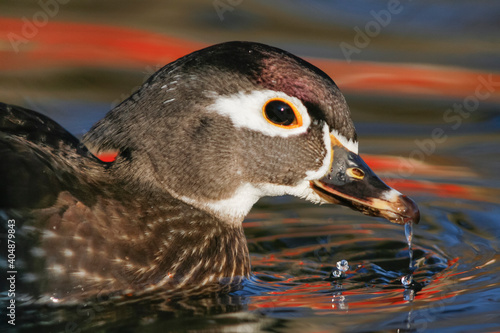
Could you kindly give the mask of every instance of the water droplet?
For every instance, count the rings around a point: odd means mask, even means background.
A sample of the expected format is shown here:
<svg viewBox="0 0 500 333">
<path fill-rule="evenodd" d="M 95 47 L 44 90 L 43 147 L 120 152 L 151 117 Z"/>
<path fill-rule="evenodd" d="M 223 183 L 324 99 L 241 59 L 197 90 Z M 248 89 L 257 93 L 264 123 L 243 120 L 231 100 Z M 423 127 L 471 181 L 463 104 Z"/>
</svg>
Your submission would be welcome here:
<svg viewBox="0 0 500 333">
<path fill-rule="evenodd" d="M 409 266 L 410 272 L 413 272 L 413 252 L 412 248 L 413 230 L 413 225 L 411 221 L 405 224 L 405 234 L 408 245 L 409 257 Z"/>
<path fill-rule="evenodd" d="M 410 302 L 414 300 L 415 295 L 415 291 L 412 289 L 406 289 L 403 294 L 403 299 Z"/>
<path fill-rule="evenodd" d="M 347 260 L 340 260 L 342 261 L 338 261 L 336 265 L 338 270 L 342 272 L 345 272 L 349 270 L 349 265 Z"/>
<path fill-rule="evenodd" d="M 348 308 L 348 304 L 343 301 L 342 301 L 340 302 L 339 303 L 339 309 L 342 310 L 348 310 L 349 306 Z"/>
<path fill-rule="evenodd" d="M 415 294 L 415 290 L 410 288 L 413 282 L 413 274 L 415 267 L 413 264 L 413 252 L 412 248 L 413 230 L 413 225 L 411 221 L 405 223 L 405 236 L 408 244 L 409 258 L 409 268 L 410 274 L 406 275 L 401 278 L 401 282 L 405 288 L 403 295 L 403 299 L 410 302 L 414 300 Z"/>
<path fill-rule="evenodd" d="M 405 223 L 405 235 L 408 243 L 410 246 L 412 241 L 413 235 L 413 228 L 412 224 L 413 224 L 410 220 L 410 222 Z"/>
<path fill-rule="evenodd" d="M 336 278 L 340 278 L 342 275 L 342 271 L 338 270 L 333 270 L 331 274 L 332 277 Z"/>
<path fill-rule="evenodd" d="M 401 280 L 402 284 L 406 287 L 410 286 L 413 281 L 412 275 L 410 274 L 408 275 L 406 275 L 401 278 Z"/>
</svg>

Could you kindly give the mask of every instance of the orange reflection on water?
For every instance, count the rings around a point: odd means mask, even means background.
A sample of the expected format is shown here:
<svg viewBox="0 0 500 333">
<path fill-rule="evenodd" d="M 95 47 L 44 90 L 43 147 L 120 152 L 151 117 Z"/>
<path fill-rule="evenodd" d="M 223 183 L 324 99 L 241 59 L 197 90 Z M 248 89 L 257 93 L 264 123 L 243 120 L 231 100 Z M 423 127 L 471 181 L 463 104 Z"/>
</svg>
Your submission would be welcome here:
<svg viewBox="0 0 500 333">
<path fill-rule="evenodd" d="M 1 59 L 0 68 L 6 70 L 37 68 L 44 66 L 78 65 L 116 67 L 127 67 L 144 66 L 148 64 L 165 64 L 205 46 L 203 44 L 179 39 L 151 32 L 121 27 L 102 25 L 52 21 L 40 28 L 33 38 L 27 39 L 28 43 L 16 43 L 19 39 L 12 34 L 23 38 L 23 27 L 26 23 L 19 19 L 0 18 L 0 40 L 6 45 L 0 48 Z M 12 39 L 20 52 L 15 52 L 15 48 L 11 44 Z"/>
<path fill-rule="evenodd" d="M 367 287 L 346 290 L 342 288 L 342 282 L 348 287 L 350 283 L 349 279 L 337 282 L 322 281 L 311 283 L 300 283 L 296 282 L 300 277 L 286 279 L 280 284 L 290 284 L 297 283 L 297 285 L 292 285 L 289 289 L 270 292 L 266 295 L 254 296 L 249 304 L 249 310 L 279 308 L 283 309 L 301 307 L 318 310 L 315 314 L 327 314 L 333 312 L 367 313 L 380 312 L 399 312 L 410 303 L 403 298 L 404 287 L 384 289 Z M 417 293 L 414 302 L 440 302 L 454 298 L 462 292 L 459 288 L 454 287 L 455 280 L 452 276 L 463 274 L 464 272 L 456 273 L 453 268 L 457 265 L 459 258 L 448 261 L 448 269 L 442 274 L 438 274 L 431 283 Z M 276 279 L 281 279 L 282 275 L 276 274 Z"/>
<path fill-rule="evenodd" d="M 495 189 L 489 189 L 477 186 L 446 183 L 441 183 L 433 181 L 406 179 L 402 177 L 394 177 L 386 178 L 382 176 L 388 185 L 404 193 L 417 194 L 425 194 L 435 196 L 473 200 L 489 202 L 497 202 L 500 195 L 499 191 Z M 460 179 L 469 178 L 476 179 L 480 177 L 471 170 L 464 167 L 431 164 L 419 161 L 410 160 L 401 157 L 382 155 L 362 155 L 365 162 L 377 173 L 390 175 L 396 173 L 400 170 L 412 170 L 412 176 L 440 177 L 445 178 Z"/>
<path fill-rule="evenodd" d="M 0 18 L 0 54 L 2 58 L 0 70 L 21 70 L 51 66 L 58 67 L 63 65 L 78 66 L 134 67 L 143 67 L 147 65 L 163 65 L 191 52 L 208 45 L 204 43 L 174 38 L 148 31 L 115 26 L 52 21 L 40 28 L 34 36 L 23 37 L 23 27 L 26 23 L 20 19 Z M 475 93 L 480 75 L 493 83 L 500 82 L 500 75 L 496 74 L 439 66 L 411 65 L 353 61 L 349 63 L 343 60 L 311 58 L 310 61 L 335 79 L 343 91 L 360 93 L 373 92 L 392 95 L 399 94 L 462 97 Z M 500 90 L 493 90 L 488 98 L 500 100 Z M 27 42 L 19 43 L 19 38 L 24 38 Z"/>
</svg>

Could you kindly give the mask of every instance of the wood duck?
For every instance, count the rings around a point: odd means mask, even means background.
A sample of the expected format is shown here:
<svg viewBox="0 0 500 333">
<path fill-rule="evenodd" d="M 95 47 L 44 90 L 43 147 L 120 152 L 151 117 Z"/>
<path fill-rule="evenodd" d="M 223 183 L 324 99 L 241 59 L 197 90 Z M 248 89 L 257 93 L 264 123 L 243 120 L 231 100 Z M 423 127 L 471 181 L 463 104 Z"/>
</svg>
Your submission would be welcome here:
<svg viewBox="0 0 500 333">
<path fill-rule="evenodd" d="M 15 220 L 16 268 L 18 275 L 17 294 L 31 300 L 60 302 L 90 298 L 97 293 L 137 294 L 158 290 L 200 290 L 208 286 L 233 284 L 250 275 L 251 267 L 242 221 L 257 200 L 264 196 L 293 195 L 317 203 L 334 203 L 347 206 L 368 215 L 383 217 L 394 223 L 419 222 L 419 210 L 412 200 L 384 184 L 359 157 L 357 136 L 346 101 L 333 80 L 320 70 L 302 59 L 280 49 L 252 42 L 228 42 L 209 47 L 182 57 L 159 70 L 136 92 L 94 125 L 81 142 L 48 117 L 20 107 L 0 103 L 0 218 L 2 222 L 2 244 L 6 244 L 8 221 Z M 95 155 L 114 150 L 119 154 L 113 162 L 103 162 Z"/>
</svg>

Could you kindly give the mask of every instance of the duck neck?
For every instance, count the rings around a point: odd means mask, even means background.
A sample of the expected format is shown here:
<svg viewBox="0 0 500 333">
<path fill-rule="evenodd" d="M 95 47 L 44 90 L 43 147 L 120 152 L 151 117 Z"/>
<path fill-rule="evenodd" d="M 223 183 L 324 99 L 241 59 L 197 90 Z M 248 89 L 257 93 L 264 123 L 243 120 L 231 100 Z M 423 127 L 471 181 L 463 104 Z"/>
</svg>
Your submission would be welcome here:
<svg viewBox="0 0 500 333">
<path fill-rule="evenodd" d="M 141 199 L 138 203 L 142 212 L 139 220 L 135 222 L 130 222 L 129 228 L 122 231 L 129 233 L 131 227 L 135 236 L 129 238 L 128 244 L 123 244 L 123 259 L 128 265 L 117 265 L 115 269 L 121 273 L 129 285 L 156 287 L 182 288 L 188 285 L 195 285 L 199 287 L 209 283 L 224 281 L 226 283 L 236 282 L 242 277 L 248 277 L 250 273 L 250 262 L 246 239 L 241 223 L 227 223 L 206 212 L 165 194 L 152 200 Z M 115 229 L 117 233 L 116 237 L 120 237 L 119 229 L 124 227 L 123 223 Z"/>
<path fill-rule="evenodd" d="M 153 233 L 160 236 L 161 242 L 153 260 L 159 263 L 159 283 L 169 283 L 172 278 L 176 285 L 181 287 L 186 284 L 194 283 L 200 285 L 226 278 L 231 282 L 240 277 L 247 277 L 250 273 L 250 262 L 246 239 L 241 223 L 229 224 L 205 212 L 188 205 L 181 205 L 180 209 L 176 207 L 176 213 L 172 215 L 172 209 L 169 209 L 167 214 L 162 215 L 165 220 Z"/>
</svg>

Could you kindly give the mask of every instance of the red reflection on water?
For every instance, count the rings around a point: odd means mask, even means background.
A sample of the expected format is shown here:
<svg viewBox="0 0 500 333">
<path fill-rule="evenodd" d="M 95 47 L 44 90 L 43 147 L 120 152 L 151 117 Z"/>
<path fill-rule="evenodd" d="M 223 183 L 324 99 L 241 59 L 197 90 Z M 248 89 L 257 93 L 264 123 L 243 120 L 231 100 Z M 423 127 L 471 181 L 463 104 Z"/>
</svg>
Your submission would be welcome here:
<svg viewBox="0 0 500 333">
<path fill-rule="evenodd" d="M 431 164 L 393 156 L 377 155 L 363 155 L 363 160 L 377 173 L 381 174 L 387 184 L 406 194 L 406 192 L 431 195 L 435 196 L 492 202 L 496 202 L 498 197 L 498 191 L 493 189 L 487 189 L 475 186 L 454 184 L 450 183 L 440 183 L 431 181 L 404 179 L 399 177 L 395 178 L 384 178 L 382 173 L 393 174 L 397 174 L 402 170 L 403 175 L 409 171 L 412 176 L 440 177 L 457 179 L 472 178 L 478 178 L 479 176 L 469 169 L 462 167 Z"/>
<path fill-rule="evenodd" d="M 354 61 L 350 63 L 343 61 L 333 61 L 322 59 L 310 59 L 310 61 L 332 76 L 339 84 L 340 88 L 345 91 L 360 92 L 377 92 L 389 94 L 393 96 L 409 94 L 414 95 L 444 96 L 459 97 L 479 95 L 487 91 L 493 91 L 488 98 L 500 99 L 500 91 L 494 91 L 489 87 L 484 87 L 484 81 L 495 82 L 500 82 L 500 75 L 489 72 L 482 72 L 432 65 L 434 66 L 411 64 L 407 65 Z"/>
<path fill-rule="evenodd" d="M 402 304 L 408 304 L 403 299 L 402 295 L 403 289 L 399 290 L 390 289 L 371 292 L 367 288 L 350 290 L 343 290 L 340 295 L 334 295 L 331 282 L 325 281 L 324 282 L 306 283 L 302 283 L 287 290 L 270 292 L 266 295 L 260 296 L 254 296 L 248 306 L 250 310 L 255 310 L 261 308 L 289 308 L 304 307 L 316 310 L 323 310 L 316 314 L 326 314 L 324 310 L 334 311 L 336 310 L 334 302 L 336 296 L 343 296 L 350 312 L 354 311 L 358 313 L 372 312 L 376 310 L 385 311 L 390 311 L 389 307 Z M 359 300 L 359 297 L 365 295 L 367 299 Z M 330 290 L 332 293 L 324 293 Z"/>
<path fill-rule="evenodd" d="M 350 313 L 371 313 L 375 311 L 394 312 L 400 311 L 401 307 L 409 304 L 403 297 L 404 288 L 392 289 L 381 289 L 373 290 L 369 287 L 359 288 L 339 291 L 332 282 L 322 281 L 311 283 L 300 283 L 300 277 L 294 277 L 280 282 L 285 289 L 287 284 L 298 283 L 286 290 L 270 292 L 265 295 L 253 296 L 248 309 L 253 310 L 260 308 L 289 308 L 304 307 L 321 311 L 315 314 L 328 314 L 324 310 L 332 311 L 348 309 Z M 448 261 L 448 268 L 446 272 L 436 275 L 432 282 L 416 294 L 415 301 L 436 302 L 448 299 L 452 299 L 463 291 L 453 288 L 454 281 L 451 277 L 461 273 L 454 273 L 452 267 L 458 262 L 459 258 Z M 284 279 L 281 274 L 267 274 L 279 279 Z M 340 299 L 344 304 L 344 308 L 337 305 Z M 320 276 L 308 276 L 308 278 L 324 278 Z M 349 278 L 343 282 L 349 286 Z"/>
<path fill-rule="evenodd" d="M 163 65 L 191 52 L 208 45 L 201 43 L 170 37 L 147 31 L 114 26 L 52 21 L 37 30 L 32 38 L 27 38 L 22 29 L 26 23 L 20 19 L 0 18 L 0 42 L 6 46 L 0 47 L 1 62 L 0 70 L 15 70 L 53 66 L 72 65 L 118 67 L 138 67 Z M 394 95 L 403 94 L 463 97 L 475 94 L 480 84 L 478 80 L 480 76 L 485 80 L 493 83 L 500 82 L 500 75 L 483 72 L 478 72 L 438 66 L 409 65 L 352 61 L 351 63 L 341 60 L 311 58 L 307 59 L 334 78 L 343 91 L 360 93 L 373 92 Z M 500 99 L 500 91 L 490 88 L 489 100 Z M 25 38 L 28 43 L 18 43 L 20 38 Z M 480 91 L 484 94 L 488 88 L 484 88 Z M 15 47 L 21 51 L 15 53 Z"/>
<path fill-rule="evenodd" d="M 464 185 L 460 185 L 445 183 L 439 183 L 427 181 L 423 181 L 404 179 L 391 179 L 385 181 L 388 185 L 402 192 L 407 192 L 425 194 L 433 196 L 481 201 L 490 202 L 498 202 L 498 191 L 493 189 L 485 189 L 480 187 Z"/>
<path fill-rule="evenodd" d="M 402 175 L 419 175 L 462 178 L 467 177 L 477 177 L 477 174 L 467 168 L 453 165 L 440 165 L 427 163 L 422 161 L 408 158 L 384 155 L 373 155 L 363 154 L 362 157 L 365 162 L 374 170 L 378 172 L 398 173 Z"/>
<path fill-rule="evenodd" d="M 389 186 L 405 191 L 418 192 L 422 192 L 427 194 L 431 194 L 443 197 L 451 197 L 469 199 L 478 199 L 473 192 L 473 190 L 467 186 L 463 186 L 454 184 L 440 183 L 402 179 L 391 179 L 385 181 Z"/>
<path fill-rule="evenodd" d="M 1 59 L 0 68 L 5 70 L 39 68 L 44 66 L 81 65 L 116 67 L 127 67 L 144 66 L 148 64 L 159 64 L 163 65 L 204 46 L 200 43 L 193 42 L 170 37 L 151 32 L 113 26 L 52 21 L 40 28 L 33 38 L 26 38 L 27 43 L 19 43 L 20 38 L 24 38 L 23 27 L 26 23 L 19 19 L 0 18 L 0 40 L 9 46 L 13 46 L 11 40 L 20 52 L 15 52 L 15 47 L 6 47 L 0 48 Z"/>
</svg>

